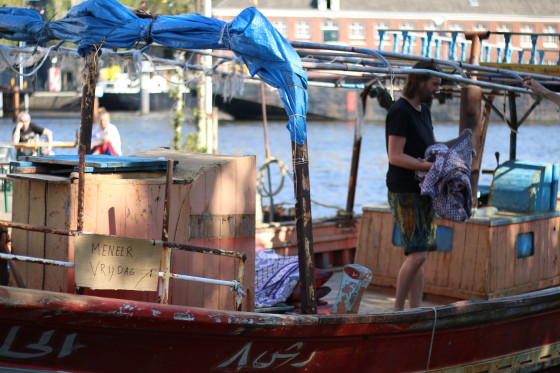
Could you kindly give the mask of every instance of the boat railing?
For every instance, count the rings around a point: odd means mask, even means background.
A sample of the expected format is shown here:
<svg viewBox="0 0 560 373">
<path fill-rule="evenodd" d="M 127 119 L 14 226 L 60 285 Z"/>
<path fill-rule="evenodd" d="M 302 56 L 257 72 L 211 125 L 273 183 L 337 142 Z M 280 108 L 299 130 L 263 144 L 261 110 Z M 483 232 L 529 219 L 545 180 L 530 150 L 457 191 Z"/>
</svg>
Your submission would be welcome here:
<svg viewBox="0 0 560 373">
<path fill-rule="evenodd" d="M 163 248 L 161 262 L 161 266 L 158 276 L 160 280 L 158 284 L 159 303 L 168 304 L 169 284 L 169 279 L 184 280 L 230 287 L 231 291 L 235 292 L 234 303 L 235 310 L 241 310 L 242 299 L 245 295 L 243 289 L 245 265 L 247 257 L 244 253 L 192 245 L 156 240 L 145 239 L 152 245 L 161 244 Z M 240 263 L 234 280 L 224 280 L 186 275 L 171 272 L 171 254 L 173 250 L 186 251 L 198 253 L 216 255 L 234 258 Z M 29 231 L 60 235 L 71 237 L 80 234 L 94 234 L 87 232 L 82 232 L 71 230 L 57 229 L 46 227 L 0 220 L 0 227 L 6 228 L 19 229 Z M 70 268 L 75 268 L 75 262 L 49 259 L 24 255 L 16 255 L 8 253 L 3 246 L 0 250 L 0 259 L 11 261 L 11 260 Z M 17 273 L 13 264 L 11 268 L 16 282 L 19 287 L 25 287 L 25 285 Z"/>
</svg>

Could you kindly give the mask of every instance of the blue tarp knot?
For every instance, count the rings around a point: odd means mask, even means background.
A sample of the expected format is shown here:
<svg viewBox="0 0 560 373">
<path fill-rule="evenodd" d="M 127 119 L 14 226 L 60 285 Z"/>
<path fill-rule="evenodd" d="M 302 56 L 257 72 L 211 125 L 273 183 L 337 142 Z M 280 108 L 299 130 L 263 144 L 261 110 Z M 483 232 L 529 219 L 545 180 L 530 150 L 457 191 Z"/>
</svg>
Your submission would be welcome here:
<svg viewBox="0 0 560 373">
<path fill-rule="evenodd" d="M 222 27 L 220 33 L 220 38 L 218 42 L 218 44 L 223 45 L 225 49 L 230 49 L 230 28 L 232 23 L 230 22 L 226 22 Z M 225 36 L 228 38 L 224 39 L 224 37 Z"/>
<path fill-rule="evenodd" d="M 143 35 L 143 40 L 148 44 L 152 44 L 153 40 L 151 35 L 152 27 L 152 26 L 158 17 L 158 15 L 155 15 L 152 19 Z"/>
</svg>

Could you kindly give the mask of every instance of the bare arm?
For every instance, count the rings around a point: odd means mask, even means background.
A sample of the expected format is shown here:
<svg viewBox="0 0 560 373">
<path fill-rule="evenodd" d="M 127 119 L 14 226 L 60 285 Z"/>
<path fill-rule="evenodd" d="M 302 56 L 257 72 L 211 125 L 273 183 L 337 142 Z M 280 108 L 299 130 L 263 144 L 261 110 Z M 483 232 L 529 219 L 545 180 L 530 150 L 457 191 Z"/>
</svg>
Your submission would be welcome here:
<svg viewBox="0 0 560 373">
<path fill-rule="evenodd" d="M 431 167 L 433 163 L 418 159 L 404 153 L 404 148 L 406 141 L 405 137 L 390 135 L 388 142 L 388 153 L 389 163 L 392 165 L 408 169 L 422 171 L 428 171 Z"/>
<path fill-rule="evenodd" d="M 532 90 L 532 91 L 541 95 L 553 102 L 559 106 L 560 106 L 560 94 L 552 91 L 548 89 L 534 79 L 530 77 L 525 77 L 523 81 L 524 87 Z"/>
<path fill-rule="evenodd" d="M 49 152 L 52 148 L 52 137 L 53 139 L 52 131 L 46 128 L 45 128 L 42 134 L 43 135 L 47 138 Z"/>
<path fill-rule="evenodd" d="M 16 125 L 16 128 L 14 132 L 13 131 L 12 142 L 16 144 L 20 142 L 20 131 L 23 125 L 23 123 L 22 122 L 18 122 Z"/>
</svg>

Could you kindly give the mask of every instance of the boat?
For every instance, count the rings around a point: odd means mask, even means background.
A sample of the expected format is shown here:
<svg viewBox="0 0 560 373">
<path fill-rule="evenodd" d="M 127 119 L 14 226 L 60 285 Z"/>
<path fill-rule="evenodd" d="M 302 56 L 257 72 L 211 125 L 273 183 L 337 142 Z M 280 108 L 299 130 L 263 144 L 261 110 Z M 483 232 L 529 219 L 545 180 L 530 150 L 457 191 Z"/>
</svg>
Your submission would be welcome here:
<svg viewBox="0 0 560 373">
<path fill-rule="evenodd" d="M 111 33 L 104 32 L 94 19 L 111 24 L 105 9 L 112 8 L 117 26 L 127 21 L 144 24 L 136 15 L 113 0 L 89 0 L 73 8 L 66 20 L 49 22 L 53 38 L 67 39 L 65 24 L 81 24 L 72 17 L 87 15 L 92 28 L 78 30 L 89 38 L 78 46 L 85 60 L 79 156 L 31 157 L 16 164 L 9 177 L 14 183 L 14 221 L 0 221 L 0 227 L 14 229 L 12 253 L 5 252 L 6 234 L 2 235 L 0 259 L 11 260 L 11 283 L 0 287 L 0 365 L 5 368 L 50 371 L 93 372 L 129 371 L 248 372 L 263 371 L 302 372 L 487 372 L 508 371 L 531 372 L 559 367 L 560 361 L 560 303 L 560 287 L 553 282 L 540 283 L 538 289 L 517 289 L 516 294 L 485 293 L 478 299 L 461 299 L 444 305 L 391 312 L 355 313 L 368 282 L 377 275 L 358 263 L 344 267 L 343 285 L 331 313 L 318 312 L 314 283 L 314 258 L 305 126 L 305 71 L 351 71 L 352 80 L 359 74 L 364 88 L 363 104 L 377 78 L 401 78 L 409 72 L 401 61 L 416 61 L 423 57 L 307 43 L 287 43 L 255 8 L 249 8 L 228 24 L 196 15 L 188 18 L 195 28 L 207 25 L 205 44 L 195 34 L 188 47 L 261 51 L 265 47 L 245 48 L 265 38 L 275 52 L 282 51 L 270 66 L 243 53 L 243 61 L 264 81 L 281 89 L 288 114 L 293 154 L 297 246 L 302 296 L 301 313 L 255 313 L 253 300 L 254 232 L 254 158 L 179 153 L 168 149 L 155 149 L 128 158 L 94 158 L 85 155 L 91 131 L 96 72 L 96 51 L 90 45 L 130 48 L 137 40 L 138 31 L 127 41 L 126 27 L 110 27 Z M 440 60 L 447 69 L 442 73 L 430 72 L 473 91 L 479 88 L 508 92 L 515 106 L 515 95 L 529 93 L 518 85 L 521 76 L 533 76 L 543 81 L 559 81 L 553 77 Z M 11 15 L 9 24 L 0 18 L 1 37 L 31 42 L 35 39 L 12 26 L 16 15 L 32 17 L 26 9 L 0 9 Z M 144 26 L 160 33 L 149 34 L 148 42 L 165 42 L 167 32 L 159 22 L 173 22 L 169 15 L 146 19 Z M 357 124 L 350 183 L 355 185 L 361 136 Z M 303 56 L 322 49 L 325 55 L 301 61 L 293 48 L 300 48 Z M 190 266 L 205 277 L 177 272 Z M 467 126 L 477 113 L 468 110 L 462 123 Z M 334 51 L 342 54 L 335 64 L 325 62 Z M 359 240 L 367 246 L 368 237 L 362 228 Z M 147 232 L 159 232 L 159 239 L 141 236 Z M 207 291 L 210 286 L 225 286 L 225 291 Z M 179 285 L 179 280 L 197 281 L 196 285 Z M 196 261 L 191 254 L 214 257 Z M 214 279 L 225 273 L 235 280 Z M 172 47 L 185 48 L 173 38 Z M 121 236 L 120 232 L 135 232 L 139 235 Z M 352 207 L 353 195 L 349 192 L 348 206 Z M 547 212 L 549 218 L 557 218 L 557 212 Z M 510 117 L 513 126 L 523 123 Z M 280 75 L 289 82 L 274 81 Z M 15 276 L 15 260 L 21 276 Z M 551 240 L 557 243 L 557 228 Z M 508 241 L 507 228 L 501 239 Z M 393 233 L 383 225 L 375 227 Z M 113 276 L 123 281 L 115 285 Z M 236 37 L 223 41 L 224 35 Z"/>
</svg>

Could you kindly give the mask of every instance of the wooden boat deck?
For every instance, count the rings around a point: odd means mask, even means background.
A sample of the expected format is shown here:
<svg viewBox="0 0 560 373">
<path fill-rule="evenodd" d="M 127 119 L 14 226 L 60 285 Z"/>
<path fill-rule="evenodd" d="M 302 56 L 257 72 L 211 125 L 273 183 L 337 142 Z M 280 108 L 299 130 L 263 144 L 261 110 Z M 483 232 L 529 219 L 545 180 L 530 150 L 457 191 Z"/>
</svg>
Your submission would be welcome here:
<svg viewBox="0 0 560 373">
<path fill-rule="evenodd" d="M 395 302 L 394 289 L 388 289 L 371 286 L 370 285 L 364 294 L 359 310 L 360 314 L 391 312 Z M 334 304 L 339 291 L 342 278 L 342 267 L 334 268 L 334 275 L 323 285 L 331 288 L 331 292 L 321 299 L 327 301 L 329 305 Z M 422 307 L 434 307 L 446 304 L 443 299 L 434 300 L 429 298 L 422 301 Z"/>
</svg>

